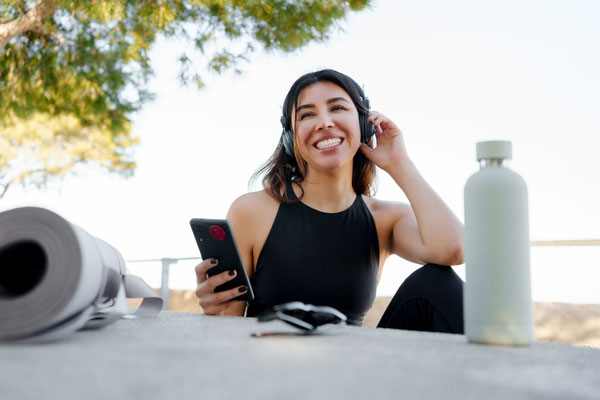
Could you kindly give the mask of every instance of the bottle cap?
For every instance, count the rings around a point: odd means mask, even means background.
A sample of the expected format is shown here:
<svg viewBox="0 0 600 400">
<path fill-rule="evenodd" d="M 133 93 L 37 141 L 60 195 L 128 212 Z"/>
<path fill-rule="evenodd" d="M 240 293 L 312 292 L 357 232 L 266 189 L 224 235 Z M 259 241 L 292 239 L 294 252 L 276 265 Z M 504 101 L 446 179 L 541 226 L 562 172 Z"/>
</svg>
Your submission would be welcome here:
<svg viewBox="0 0 600 400">
<path fill-rule="evenodd" d="M 478 161 L 484 159 L 512 159 L 512 143 L 509 141 L 503 141 L 499 140 L 497 141 L 490 141 L 478 142 L 476 145 L 476 156 Z"/>
</svg>

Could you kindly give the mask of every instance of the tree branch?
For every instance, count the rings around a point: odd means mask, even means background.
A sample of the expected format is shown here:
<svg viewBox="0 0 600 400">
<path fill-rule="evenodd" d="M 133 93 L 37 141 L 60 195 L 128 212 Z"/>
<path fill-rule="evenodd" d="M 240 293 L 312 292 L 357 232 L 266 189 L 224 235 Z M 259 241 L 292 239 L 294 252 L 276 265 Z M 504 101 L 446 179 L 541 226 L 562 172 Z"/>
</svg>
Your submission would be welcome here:
<svg viewBox="0 0 600 400">
<path fill-rule="evenodd" d="M 11 185 L 18 182 L 23 180 L 26 176 L 45 171 L 44 169 L 35 169 L 37 170 L 28 171 L 24 171 L 19 174 L 11 179 L 6 183 L 2 184 L 3 188 L 3 189 L 0 193 L 0 199 L 2 199 L 8 190 Z"/>
<path fill-rule="evenodd" d="M 46 181 L 53 177 L 67 172 L 76 166 L 86 161 L 86 157 L 80 155 L 75 157 L 64 165 L 60 166 L 57 166 L 55 170 L 51 171 L 47 167 L 43 168 L 38 168 L 30 170 L 26 170 L 21 172 L 5 183 L 0 182 L 0 199 L 3 198 L 10 187 L 16 184 L 23 184 L 26 179 L 38 174 L 43 174 L 47 175 L 41 179 L 43 179 L 40 184 L 45 185 Z"/>
<path fill-rule="evenodd" d="M 0 191 L 0 199 L 2 199 L 8 190 L 11 185 L 21 183 L 27 178 L 40 173 L 45 174 L 50 177 L 51 176 L 56 175 L 64 170 L 67 170 L 75 166 L 77 163 L 82 161 L 80 157 L 79 159 L 71 162 L 59 169 L 58 173 L 50 173 L 47 169 L 43 168 L 36 169 L 32 170 L 27 170 L 20 173 L 16 176 L 11 179 L 6 183 L 0 184 L 0 186 L 3 186 L 3 190 Z"/>
<path fill-rule="evenodd" d="M 5 184 L 7 185 L 0 185 L 1 186 L 3 186 L 3 188 L 0 192 L 0 199 L 2 199 L 7 191 L 9 186 L 9 184 Z"/>
<path fill-rule="evenodd" d="M 43 20 L 48 16 L 54 13 L 57 7 L 57 5 L 54 0 L 41 0 L 36 6 L 19 17 L 8 22 L 4 22 L 0 24 L 0 53 L 4 48 L 9 40 L 28 31 L 41 33 L 45 33 L 45 30 L 43 26 Z"/>
</svg>

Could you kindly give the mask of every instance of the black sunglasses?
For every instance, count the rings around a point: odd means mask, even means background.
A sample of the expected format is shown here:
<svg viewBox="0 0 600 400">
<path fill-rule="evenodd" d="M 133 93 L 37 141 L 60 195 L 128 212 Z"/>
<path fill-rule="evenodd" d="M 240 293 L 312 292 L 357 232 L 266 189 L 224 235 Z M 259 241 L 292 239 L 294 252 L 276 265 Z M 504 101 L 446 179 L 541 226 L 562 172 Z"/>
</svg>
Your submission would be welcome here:
<svg viewBox="0 0 600 400">
<path fill-rule="evenodd" d="M 315 306 L 296 301 L 282 304 L 274 306 L 271 310 L 267 310 L 258 316 L 258 322 L 266 322 L 276 320 L 280 320 L 285 322 L 308 333 L 316 333 L 318 329 L 327 325 L 334 325 L 346 323 L 347 318 L 344 314 L 334 308 L 327 306 Z"/>
</svg>

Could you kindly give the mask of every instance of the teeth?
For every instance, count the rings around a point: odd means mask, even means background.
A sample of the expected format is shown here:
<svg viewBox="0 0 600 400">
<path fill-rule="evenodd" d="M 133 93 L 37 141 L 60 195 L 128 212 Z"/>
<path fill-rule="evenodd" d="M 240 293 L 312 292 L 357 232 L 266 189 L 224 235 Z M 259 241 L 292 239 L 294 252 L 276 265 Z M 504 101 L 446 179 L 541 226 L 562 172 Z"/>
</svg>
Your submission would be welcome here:
<svg viewBox="0 0 600 400">
<path fill-rule="evenodd" d="M 324 140 L 323 140 L 317 143 L 316 146 L 317 148 L 322 149 L 332 147 L 337 145 L 341 143 L 341 138 L 332 138 Z"/>
</svg>

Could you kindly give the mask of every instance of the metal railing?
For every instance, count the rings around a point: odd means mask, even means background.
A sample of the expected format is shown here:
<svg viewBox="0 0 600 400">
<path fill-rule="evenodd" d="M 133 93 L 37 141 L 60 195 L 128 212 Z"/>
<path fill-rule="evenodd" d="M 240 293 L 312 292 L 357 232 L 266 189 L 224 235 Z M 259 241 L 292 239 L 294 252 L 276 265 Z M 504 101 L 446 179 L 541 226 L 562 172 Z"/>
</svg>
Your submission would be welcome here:
<svg viewBox="0 0 600 400">
<path fill-rule="evenodd" d="M 530 246 L 549 246 L 556 247 L 579 246 L 600 246 L 600 240 L 587 239 L 585 240 L 558 240 L 536 241 L 532 241 Z"/>
<path fill-rule="evenodd" d="M 171 258 L 149 259 L 144 259 L 126 260 L 126 263 L 149 262 L 162 262 L 161 273 L 161 278 L 160 295 L 163 300 L 163 309 L 168 309 L 169 299 L 170 295 L 169 282 L 169 278 L 170 266 L 184 260 L 200 260 L 200 257 L 185 257 L 181 258 Z"/>
<path fill-rule="evenodd" d="M 170 266 L 184 260 L 200 260 L 200 257 L 184 257 L 180 258 L 169 258 L 147 259 L 143 259 L 127 260 L 126 263 L 149 262 L 162 262 L 161 273 L 161 278 L 160 295 L 163 299 L 163 309 L 168 309 L 169 297 L 170 297 L 169 278 Z M 600 239 L 585 239 L 583 240 L 555 240 L 535 241 L 531 241 L 531 246 L 565 247 L 576 246 L 600 246 Z"/>
</svg>

